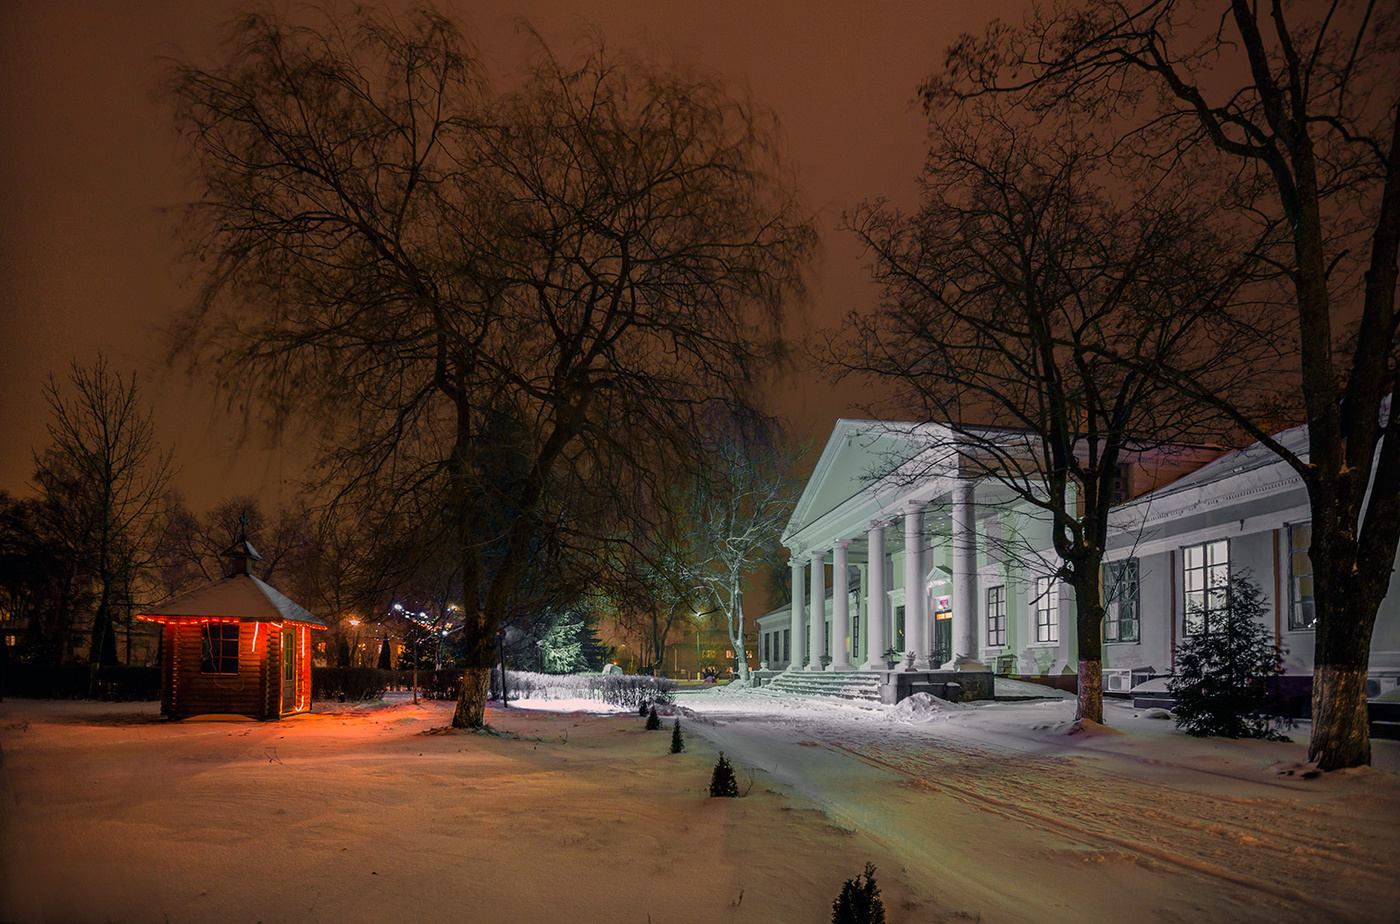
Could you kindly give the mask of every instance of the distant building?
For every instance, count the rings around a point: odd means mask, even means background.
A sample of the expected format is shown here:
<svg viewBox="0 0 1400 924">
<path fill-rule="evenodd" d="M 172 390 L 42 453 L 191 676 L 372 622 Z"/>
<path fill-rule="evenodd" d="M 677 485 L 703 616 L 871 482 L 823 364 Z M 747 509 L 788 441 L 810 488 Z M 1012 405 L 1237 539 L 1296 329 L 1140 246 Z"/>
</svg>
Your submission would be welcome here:
<svg viewBox="0 0 1400 924">
<path fill-rule="evenodd" d="M 138 618 L 162 625 L 162 714 L 175 719 L 204 714 L 238 714 L 266 720 L 311 710 L 311 632 L 327 628 L 323 622 L 251 573 L 251 562 L 262 558 L 245 538 L 224 554 L 233 561 L 229 576 L 181 595 L 164 604 L 138 613 Z"/>
</svg>

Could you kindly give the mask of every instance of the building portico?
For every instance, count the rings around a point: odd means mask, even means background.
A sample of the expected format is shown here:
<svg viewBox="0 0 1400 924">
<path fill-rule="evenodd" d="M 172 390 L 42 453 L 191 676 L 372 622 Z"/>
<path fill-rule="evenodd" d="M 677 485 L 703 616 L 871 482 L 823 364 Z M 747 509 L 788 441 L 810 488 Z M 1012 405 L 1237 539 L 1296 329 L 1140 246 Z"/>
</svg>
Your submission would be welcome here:
<svg viewBox="0 0 1400 924">
<path fill-rule="evenodd" d="M 943 669 L 984 670 L 977 641 L 978 581 L 976 522 L 977 481 L 961 470 L 954 434 L 936 425 L 840 420 L 835 429 L 781 539 L 791 555 L 792 585 L 791 635 L 805 642 L 805 653 L 785 659 L 787 668 L 811 671 L 889 670 L 920 672 Z"/>
</svg>

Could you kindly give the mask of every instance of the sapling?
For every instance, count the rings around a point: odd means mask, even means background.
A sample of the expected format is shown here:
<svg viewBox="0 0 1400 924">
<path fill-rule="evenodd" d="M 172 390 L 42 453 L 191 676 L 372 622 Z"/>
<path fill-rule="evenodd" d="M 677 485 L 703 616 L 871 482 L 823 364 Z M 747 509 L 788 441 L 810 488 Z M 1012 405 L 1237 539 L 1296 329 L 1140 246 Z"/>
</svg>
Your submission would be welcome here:
<svg viewBox="0 0 1400 924">
<path fill-rule="evenodd" d="M 721 752 L 712 774 L 709 792 L 711 797 L 722 797 L 737 798 L 739 794 L 736 777 L 732 765 Z"/>
<path fill-rule="evenodd" d="M 647 716 L 645 727 L 646 730 L 658 730 L 661 726 L 661 722 L 654 706 L 652 706 Z"/>
<path fill-rule="evenodd" d="M 680 726 L 679 718 L 676 718 L 673 728 L 673 732 L 671 737 L 670 750 L 672 754 L 682 753 L 684 749 L 684 741 Z"/>
<path fill-rule="evenodd" d="M 846 880 L 840 893 L 833 903 L 832 924 L 885 924 L 886 920 L 883 903 L 874 877 L 875 869 L 872 863 L 867 862 L 863 874 L 853 879 Z"/>
</svg>

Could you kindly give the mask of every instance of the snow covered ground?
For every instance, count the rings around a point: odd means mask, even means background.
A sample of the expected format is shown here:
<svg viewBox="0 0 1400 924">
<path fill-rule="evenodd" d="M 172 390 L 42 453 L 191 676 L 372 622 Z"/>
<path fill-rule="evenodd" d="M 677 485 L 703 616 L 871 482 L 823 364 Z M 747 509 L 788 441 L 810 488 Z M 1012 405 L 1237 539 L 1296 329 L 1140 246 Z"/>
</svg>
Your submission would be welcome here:
<svg viewBox="0 0 1400 924">
<path fill-rule="evenodd" d="M 488 715 L 500 736 L 448 732 L 449 704 L 393 702 L 367 707 L 328 706 L 287 721 L 162 721 L 154 705 L 21 701 L 0 702 L 0 921 L 433 921 L 820 922 L 842 882 L 874 861 L 891 921 L 1392 921 L 1400 907 L 1400 746 L 1378 740 L 1373 769 L 1310 777 L 1301 733 L 1292 744 L 1188 739 L 1165 722 L 1110 701 L 1107 727 L 1068 735 L 1072 700 L 954 706 L 929 699 L 876 709 L 711 687 L 680 695 L 688 753 L 668 755 L 669 726 L 648 734 L 636 715 L 599 715 L 591 702 L 526 703 Z M 704 793 L 716 749 L 735 760 L 746 799 L 712 801 Z"/>
</svg>

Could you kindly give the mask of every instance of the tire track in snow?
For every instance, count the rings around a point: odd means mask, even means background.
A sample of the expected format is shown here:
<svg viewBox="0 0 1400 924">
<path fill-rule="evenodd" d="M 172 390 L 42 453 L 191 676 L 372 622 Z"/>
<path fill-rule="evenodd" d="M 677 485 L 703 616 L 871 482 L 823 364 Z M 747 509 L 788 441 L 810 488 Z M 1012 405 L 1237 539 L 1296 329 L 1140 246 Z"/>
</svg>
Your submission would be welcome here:
<svg viewBox="0 0 1400 924">
<path fill-rule="evenodd" d="M 911 781 L 916 787 L 940 790 L 1013 821 L 1067 833 L 1089 844 L 1106 844 L 1168 864 L 1192 874 L 1223 881 L 1340 919 L 1371 920 L 1385 909 L 1366 912 L 1313 893 L 1340 895 L 1339 884 L 1358 878 L 1371 880 L 1367 895 L 1393 882 L 1393 865 L 1386 857 L 1341 855 L 1344 848 L 1357 846 L 1340 831 L 1317 831 L 1313 840 L 1267 823 L 1278 815 L 1258 804 L 1150 784 L 1115 774 L 1086 770 L 1069 758 L 1021 755 L 1011 758 L 972 748 L 927 742 L 915 745 L 882 741 L 851 744 L 822 737 L 828 746 Z M 1160 808 L 1142 808 L 1147 786 Z"/>
</svg>

